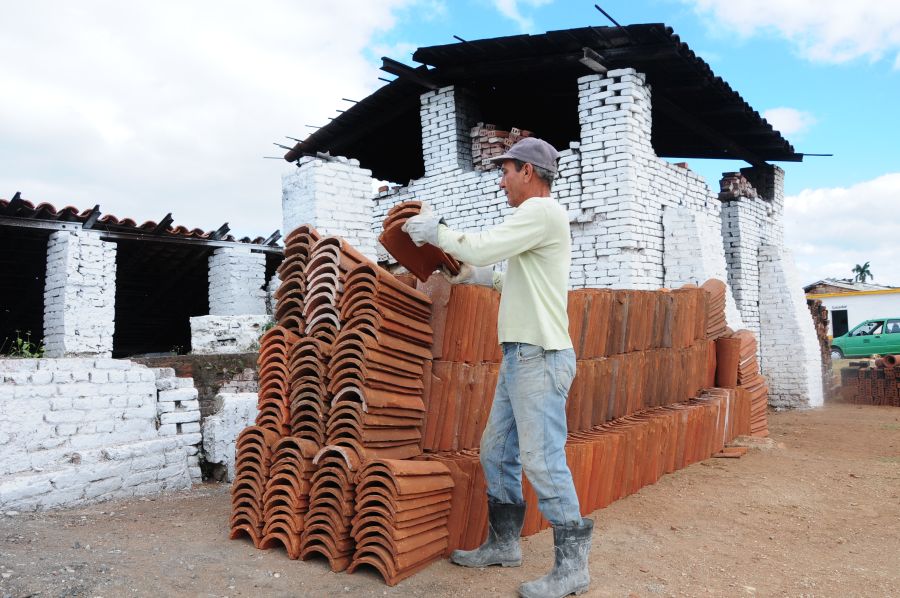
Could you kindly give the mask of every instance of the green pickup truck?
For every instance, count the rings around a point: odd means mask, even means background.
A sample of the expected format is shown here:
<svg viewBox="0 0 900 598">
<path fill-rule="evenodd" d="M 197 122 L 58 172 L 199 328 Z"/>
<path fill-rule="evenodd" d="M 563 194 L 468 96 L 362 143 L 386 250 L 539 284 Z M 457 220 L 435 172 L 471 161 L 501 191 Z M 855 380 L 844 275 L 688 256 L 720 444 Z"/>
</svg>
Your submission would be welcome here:
<svg viewBox="0 0 900 598">
<path fill-rule="evenodd" d="M 833 339 L 831 346 L 831 355 L 834 360 L 846 357 L 868 357 L 872 355 L 900 354 L 900 317 L 893 318 L 878 318 L 865 321 L 843 335 Z"/>
</svg>

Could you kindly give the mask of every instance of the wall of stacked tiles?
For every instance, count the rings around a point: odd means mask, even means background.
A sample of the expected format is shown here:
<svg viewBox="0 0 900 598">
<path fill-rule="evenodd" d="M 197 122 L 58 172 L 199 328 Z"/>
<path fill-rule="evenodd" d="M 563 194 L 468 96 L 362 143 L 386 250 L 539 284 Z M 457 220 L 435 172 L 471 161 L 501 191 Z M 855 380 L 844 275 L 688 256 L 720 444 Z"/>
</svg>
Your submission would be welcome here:
<svg viewBox="0 0 900 598">
<path fill-rule="evenodd" d="M 49 236 L 47 250 L 47 265 L 44 296 L 44 344 L 46 357 L 93 355 L 109 357 L 112 353 L 115 309 L 116 251 L 115 243 L 101 241 L 98 234 L 84 231 L 57 231 Z"/>
<path fill-rule="evenodd" d="M 154 370 L 129 361 L 104 358 L 69 358 L 61 359 L 0 359 L 0 509 L 35 510 L 155 493 L 165 490 L 190 488 L 192 481 L 199 481 L 198 445 L 201 441 L 199 403 L 190 378 L 176 378 L 171 369 Z"/>
<path fill-rule="evenodd" d="M 688 288 L 671 291 L 585 289 L 569 292 L 570 333 L 577 355 L 577 372 L 566 405 L 569 440 L 566 448 L 584 515 L 657 480 L 661 475 L 711 456 L 735 436 L 752 433 L 752 397 L 760 395 L 765 409 L 765 389 L 760 393 L 753 335 L 746 331 L 736 342 L 741 350 L 750 342 L 748 359 L 739 351 L 734 355 L 732 388 L 714 388 L 716 372 L 715 336 L 724 333 L 724 323 L 713 333 L 707 326 L 709 309 L 724 309 L 724 301 L 714 308 L 701 288 Z M 490 410 L 499 367 L 499 353 L 472 350 L 480 344 L 467 339 L 495 329 L 499 294 L 489 288 L 467 285 L 449 286 L 441 276 L 434 276 L 419 287 L 432 298 L 435 339 L 431 384 L 426 387 L 426 416 L 422 458 L 441 462 L 448 466 L 454 482 L 447 551 L 478 546 L 483 539 L 486 522 L 485 484 L 479 460 L 478 445 Z M 523 535 L 534 534 L 548 525 L 537 510 L 537 498 L 526 479 L 523 484 L 528 507 Z M 448 350 L 448 337 L 471 348 L 461 351 Z"/>
</svg>

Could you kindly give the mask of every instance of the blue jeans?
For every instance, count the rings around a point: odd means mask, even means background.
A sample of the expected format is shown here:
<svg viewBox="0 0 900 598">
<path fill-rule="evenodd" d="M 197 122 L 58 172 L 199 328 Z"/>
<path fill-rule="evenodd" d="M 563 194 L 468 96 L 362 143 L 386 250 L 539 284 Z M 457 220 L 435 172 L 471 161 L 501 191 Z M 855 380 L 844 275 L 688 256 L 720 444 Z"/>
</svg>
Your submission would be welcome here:
<svg viewBox="0 0 900 598">
<path fill-rule="evenodd" d="M 480 458 L 486 480 L 488 499 L 493 502 L 524 504 L 521 475 L 523 468 L 538 497 L 540 511 L 552 525 L 581 524 L 580 508 L 571 473 L 566 462 L 565 446 L 567 431 L 565 407 L 567 396 L 575 374 L 575 355 L 573 349 L 546 351 L 541 347 L 524 343 L 502 343 L 503 357 L 491 412 L 481 442 Z"/>
</svg>

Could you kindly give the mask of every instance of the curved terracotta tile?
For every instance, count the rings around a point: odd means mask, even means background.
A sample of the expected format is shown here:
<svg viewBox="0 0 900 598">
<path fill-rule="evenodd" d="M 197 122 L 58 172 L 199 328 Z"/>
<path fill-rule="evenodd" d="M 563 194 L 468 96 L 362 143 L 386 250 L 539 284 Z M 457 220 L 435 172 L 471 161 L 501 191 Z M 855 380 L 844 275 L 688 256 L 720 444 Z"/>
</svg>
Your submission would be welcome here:
<svg viewBox="0 0 900 598">
<path fill-rule="evenodd" d="M 286 550 L 288 557 L 293 560 L 299 559 L 300 555 L 300 542 L 298 534 L 291 531 L 284 526 L 274 526 L 272 531 L 263 536 L 257 548 L 264 549 L 274 548 L 277 544 L 281 544 Z"/>
<path fill-rule="evenodd" d="M 306 281 L 297 277 L 293 277 L 282 281 L 276 290 L 274 296 L 276 300 L 281 300 L 292 296 L 303 297 L 307 292 L 307 288 Z"/>
<path fill-rule="evenodd" d="M 255 547 L 259 549 L 259 544 L 261 539 L 258 532 L 249 525 L 242 524 L 231 527 L 229 534 L 229 539 L 237 539 L 244 535 L 248 536 Z"/>
<path fill-rule="evenodd" d="M 321 234 L 311 225 L 307 224 L 303 224 L 289 232 L 285 240 L 285 245 L 287 246 L 295 244 L 295 243 L 304 239 L 311 239 L 315 242 L 321 238 Z"/>
</svg>

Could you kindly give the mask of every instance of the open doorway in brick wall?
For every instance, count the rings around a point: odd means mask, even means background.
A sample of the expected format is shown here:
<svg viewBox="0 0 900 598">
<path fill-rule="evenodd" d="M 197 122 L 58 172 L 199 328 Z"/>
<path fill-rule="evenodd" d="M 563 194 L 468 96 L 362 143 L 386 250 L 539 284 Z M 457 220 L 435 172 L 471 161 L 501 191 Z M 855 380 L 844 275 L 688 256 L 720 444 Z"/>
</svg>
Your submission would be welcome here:
<svg viewBox="0 0 900 598">
<path fill-rule="evenodd" d="M 214 249 L 208 246 L 145 241 L 117 241 L 115 328 L 113 340 L 113 357 L 153 354 L 184 354 L 191 350 L 190 317 L 209 314 L 208 291 L 208 259 Z"/>
<path fill-rule="evenodd" d="M 0 355 L 8 355 L 15 352 L 18 339 L 29 341 L 36 347 L 41 345 L 43 338 L 44 295 L 47 258 L 47 239 L 51 231 L 34 229 L 0 226 Z"/>
</svg>

